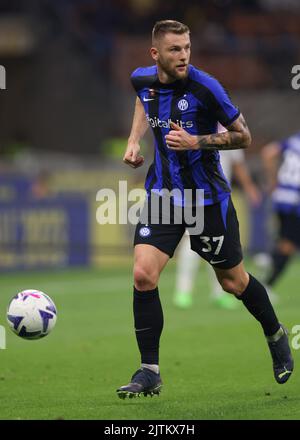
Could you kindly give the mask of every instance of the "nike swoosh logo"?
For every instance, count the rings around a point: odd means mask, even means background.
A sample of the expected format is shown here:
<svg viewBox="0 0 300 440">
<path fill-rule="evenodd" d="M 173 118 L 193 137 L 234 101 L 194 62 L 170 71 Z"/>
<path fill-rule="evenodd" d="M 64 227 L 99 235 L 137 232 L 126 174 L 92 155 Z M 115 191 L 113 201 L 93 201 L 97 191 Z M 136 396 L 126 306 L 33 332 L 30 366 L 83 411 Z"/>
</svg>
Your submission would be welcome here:
<svg viewBox="0 0 300 440">
<path fill-rule="evenodd" d="M 156 98 L 149 98 L 143 97 L 143 101 L 146 102 L 154 100 Z"/>
<path fill-rule="evenodd" d="M 226 261 L 228 260 L 224 259 L 222 260 L 210 260 L 210 264 L 216 264 L 221 263 Z"/>
<path fill-rule="evenodd" d="M 149 330 L 152 328 L 148 327 L 150 328 L 135 329 L 136 332 L 145 331 L 145 330 Z"/>
</svg>

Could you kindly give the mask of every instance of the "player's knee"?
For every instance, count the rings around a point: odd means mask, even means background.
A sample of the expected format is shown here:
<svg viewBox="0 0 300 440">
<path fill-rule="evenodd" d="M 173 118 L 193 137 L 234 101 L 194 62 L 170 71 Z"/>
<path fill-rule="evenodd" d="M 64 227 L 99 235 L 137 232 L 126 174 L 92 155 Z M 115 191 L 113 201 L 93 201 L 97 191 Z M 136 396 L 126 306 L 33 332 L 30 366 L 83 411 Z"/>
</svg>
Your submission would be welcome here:
<svg viewBox="0 0 300 440">
<path fill-rule="evenodd" d="M 220 283 L 222 287 L 222 289 L 226 292 L 230 293 L 234 293 L 233 291 L 235 286 L 233 281 L 230 279 L 225 279 L 227 278 L 223 279 L 222 279 Z"/>
<path fill-rule="evenodd" d="M 247 286 L 247 281 L 242 279 L 225 278 L 221 280 L 221 285 L 223 290 L 227 292 L 238 296 L 242 294 L 245 290 Z"/>
<path fill-rule="evenodd" d="M 278 248 L 279 250 L 283 255 L 290 256 L 294 254 L 296 252 L 297 248 L 291 241 L 287 240 L 281 240 L 278 245 Z"/>
<path fill-rule="evenodd" d="M 136 288 L 141 291 L 145 291 L 154 289 L 157 285 L 158 279 L 158 274 L 156 274 L 156 271 L 150 268 L 146 268 L 142 266 L 136 265 L 134 268 L 134 283 Z"/>
</svg>

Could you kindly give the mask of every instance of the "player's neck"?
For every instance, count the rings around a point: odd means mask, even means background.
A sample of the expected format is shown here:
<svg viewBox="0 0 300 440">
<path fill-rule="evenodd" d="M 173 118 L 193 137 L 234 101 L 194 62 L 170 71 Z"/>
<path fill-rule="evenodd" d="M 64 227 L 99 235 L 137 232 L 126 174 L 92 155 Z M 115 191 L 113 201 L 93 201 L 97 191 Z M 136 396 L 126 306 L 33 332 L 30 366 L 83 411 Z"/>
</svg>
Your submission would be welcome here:
<svg viewBox="0 0 300 440">
<path fill-rule="evenodd" d="M 158 80 L 159 78 L 160 83 L 165 84 L 174 83 L 176 80 L 177 79 L 171 76 L 163 70 L 159 67 L 161 66 L 157 66 Z"/>
</svg>

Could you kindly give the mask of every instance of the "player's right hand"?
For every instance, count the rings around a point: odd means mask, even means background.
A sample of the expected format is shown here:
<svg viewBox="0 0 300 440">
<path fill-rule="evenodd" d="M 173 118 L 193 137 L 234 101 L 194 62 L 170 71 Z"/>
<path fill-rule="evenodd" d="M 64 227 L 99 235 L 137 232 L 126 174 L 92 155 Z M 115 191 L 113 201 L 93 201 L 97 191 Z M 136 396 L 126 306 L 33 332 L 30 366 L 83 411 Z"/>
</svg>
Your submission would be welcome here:
<svg viewBox="0 0 300 440">
<path fill-rule="evenodd" d="M 128 145 L 127 149 L 123 158 L 123 162 L 127 164 L 133 168 L 137 168 L 143 165 L 144 161 L 144 157 L 140 155 L 140 146 L 137 144 L 132 144 Z"/>
</svg>

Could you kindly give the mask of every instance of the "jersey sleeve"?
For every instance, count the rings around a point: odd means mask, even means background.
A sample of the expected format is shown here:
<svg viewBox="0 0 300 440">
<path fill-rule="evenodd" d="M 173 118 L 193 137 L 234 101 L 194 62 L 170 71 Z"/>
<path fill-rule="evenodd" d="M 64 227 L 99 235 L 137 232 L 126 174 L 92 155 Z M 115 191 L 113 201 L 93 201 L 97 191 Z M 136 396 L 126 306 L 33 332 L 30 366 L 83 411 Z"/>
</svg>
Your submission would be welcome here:
<svg viewBox="0 0 300 440">
<path fill-rule="evenodd" d="M 209 111 L 216 120 L 221 123 L 224 127 L 228 126 L 236 120 L 240 114 L 240 110 L 233 104 L 229 96 L 223 87 L 216 79 L 211 77 L 209 82 L 206 84 L 207 90 L 207 101 L 206 103 Z"/>
<path fill-rule="evenodd" d="M 279 141 L 278 144 L 280 148 L 281 152 L 284 152 L 286 149 L 291 147 L 291 145 L 294 146 L 296 145 L 298 150 L 300 147 L 300 132 L 299 132 Z"/>
<path fill-rule="evenodd" d="M 141 88 L 141 82 L 139 72 L 139 68 L 132 72 L 130 79 L 132 85 L 137 94 Z"/>
<path fill-rule="evenodd" d="M 289 139 L 285 139 L 280 141 L 279 140 L 278 144 L 281 152 L 284 152 L 288 147 Z"/>
</svg>

